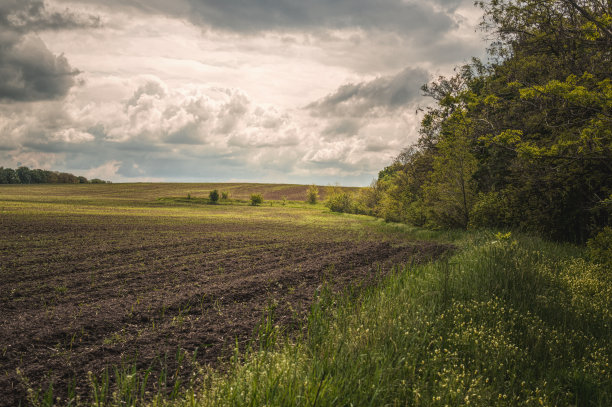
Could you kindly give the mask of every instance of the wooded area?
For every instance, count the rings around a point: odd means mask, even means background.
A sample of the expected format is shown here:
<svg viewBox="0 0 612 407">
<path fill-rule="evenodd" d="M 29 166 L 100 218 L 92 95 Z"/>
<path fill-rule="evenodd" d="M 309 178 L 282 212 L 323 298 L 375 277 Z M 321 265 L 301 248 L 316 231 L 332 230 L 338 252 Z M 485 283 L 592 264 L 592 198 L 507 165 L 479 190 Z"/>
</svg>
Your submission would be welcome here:
<svg viewBox="0 0 612 407">
<path fill-rule="evenodd" d="M 0 167 L 0 184 L 83 184 L 90 183 L 99 184 L 108 183 L 106 181 L 95 178 L 90 180 L 82 176 L 76 176 L 70 173 L 61 172 L 38 169 L 30 169 L 27 167 L 22 166 L 15 170 L 10 168 Z"/>
<path fill-rule="evenodd" d="M 358 211 L 420 226 L 472 228 L 485 227 L 505 228 L 534 232 L 549 238 L 580 243 L 603 231 L 612 235 L 610 227 L 612 208 L 612 2 L 595 0 L 497 0 L 479 3 L 485 14 L 481 28 L 492 38 L 489 63 L 474 59 L 471 63 L 457 68 L 454 77 L 439 79 L 422 87 L 422 91 L 436 100 L 436 105 L 425 111 L 418 142 L 403 151 L 392 164 L 380 172 L 377 180 L 355 206 Z"/>
</svg>

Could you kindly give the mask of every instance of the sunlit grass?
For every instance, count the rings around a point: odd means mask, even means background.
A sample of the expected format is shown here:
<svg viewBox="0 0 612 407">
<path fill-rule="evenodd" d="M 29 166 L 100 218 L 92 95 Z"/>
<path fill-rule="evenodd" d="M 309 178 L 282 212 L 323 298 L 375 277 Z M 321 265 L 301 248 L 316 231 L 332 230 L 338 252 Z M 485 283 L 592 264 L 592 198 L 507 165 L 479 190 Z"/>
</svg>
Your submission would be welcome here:
<svg viewBox="0 0 612 407">
<path fill-rule="evenodd" d="M 247 351 L 245 362 L 231 364 L 228 373 L 206 372 L 203 388 L 192 390 L 179 405 L 305 405 L 481 405 L 588 405 L 607 406 L 612 403 L 612 373 L 610 367 L 612 351 L 612 276 L 603 266 L 586 262 L 579 249 L 543 242 L 537 239 L 500 234 L 466 234 L 460 243 L 466 248 L 450 258 L 419 267 L 402 266 L 380 286 L 369 291 L 356 302 L 349 297 L 339 298 L 323 291 L 312 312 L 306 336 L 294 341 L 278 339 L 272 349 Z"/>
</svg>

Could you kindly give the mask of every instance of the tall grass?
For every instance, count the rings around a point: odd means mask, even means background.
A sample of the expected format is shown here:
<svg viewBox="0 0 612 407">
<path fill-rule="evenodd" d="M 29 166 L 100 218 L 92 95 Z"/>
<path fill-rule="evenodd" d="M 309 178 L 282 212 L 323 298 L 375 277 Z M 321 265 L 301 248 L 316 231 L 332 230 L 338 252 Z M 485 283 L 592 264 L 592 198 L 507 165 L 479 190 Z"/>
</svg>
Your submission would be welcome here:
<svg viewBox="0 0 612 407">
<path fill-rule="evenodd" d="M 278 405 L 314 406 L 349 405 L 581 405 L 612 406 L 612 372 L 610 368 L 612 349 L 612 273 L 601 265 L 590 263 L 582 257 L 580 249 L 507 234 L 480 233 L 468 235 L 459 243 L 464 248 L 452 257 L 426 265 L 400 267 L 381 285 L 366 292 L 355 301 L 353 296 L 337 297 L 325 290 L 320 292 L 309 319 L 307 334 L 295 340 L 283 340 L 281 335 L 273 335 L 274 325 L 267 323 L 266 346 L 249 349 L 223 372 L 206 371 L 202 388 L 192 390 L 177 404 L 211 406 Z"/>
</svg>

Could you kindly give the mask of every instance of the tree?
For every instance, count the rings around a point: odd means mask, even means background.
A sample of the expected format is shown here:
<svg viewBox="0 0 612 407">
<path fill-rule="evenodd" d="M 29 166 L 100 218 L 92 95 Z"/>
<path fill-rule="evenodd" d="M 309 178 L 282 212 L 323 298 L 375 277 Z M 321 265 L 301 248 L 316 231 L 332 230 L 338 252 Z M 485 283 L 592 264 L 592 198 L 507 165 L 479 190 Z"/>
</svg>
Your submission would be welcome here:
<svg viewBox="0 0 612 407">
<path fill-rule="evenodd" d="M 437 153 L 433 160 L 433 169 L 424 188 L 425 194 L 425 201 L 433 215 L 434 220 L 441 226 L 467 228 L 470 220 L 470 211 L 475 201 L 476 189 L 472 178 L 477 168 L 477 161 L 472 153 L 470 140 L 471 132 L 471 122 L 464 111 L 455 111 L 449 119 L 444 124 L 445 130 L 441 139 L 436 145 Z"/>
<path fill-rule="evenodd" d="M 316 204 L 319 197 L 319 191 L 317 186 L 313 184 L 308 187 L 307 192 L 306 201 L 311 204 Z"/>
<path fill-rule="evenodd" d="M 210 191 L 209 195 L 209 199 L 212 204 L 217 203 L 219 199 L 219 194 L 218 190 L 214 189 L 215 190 Z"/>
<path fill-rule="evenodd" d="M 30 169 L 27 167 L 21 166 L 23 167 L 19 167 L 16 171 L 17 176 L 20 180 L 20 183 L 24 184 L 28 184 L 32 183 L 32 178 Z"/>
</svg>

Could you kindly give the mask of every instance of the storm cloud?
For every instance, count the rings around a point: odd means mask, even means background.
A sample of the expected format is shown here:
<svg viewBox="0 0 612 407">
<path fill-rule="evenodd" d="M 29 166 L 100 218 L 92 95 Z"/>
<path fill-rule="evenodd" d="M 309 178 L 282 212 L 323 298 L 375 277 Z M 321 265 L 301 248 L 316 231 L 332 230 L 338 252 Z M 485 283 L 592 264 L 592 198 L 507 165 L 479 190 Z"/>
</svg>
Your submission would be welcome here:
<svg viewBox="0 0 612 407">
<path fill-rule="evenodd" d="M 75 83 L 75 77 L 80 72 L 71 66 L 64 55 L 54 55 L 36 33 L 42 30 L 60 30 L 100 26 L 100 22 L 98 18 L 68 11 L 49 11 L 44 2 L 35 0 L 5 0 L 0 5 L 0 101 L 29 101 L 48 100 L 62 98 Z"/>
<path fill-rule="evenodd" d="M 338 0 L 334 1 L 324 0 L 303 1 L 297 0 L 255 0 L 246 2 L 241 0 L 189 0 L 191 19 L 201 24 L 239 32 L 254 32 L 274 30 L 292 31 L 315 27 L 335 29 L 354 28 L 385 30 L 391 30 L 399 32 L 414 31 L 416 27 L 425 28 L 432 26 L 440 28 L 453 25 L 453 22 L 446 13 L 434 10 L 428 3 L 406 2 L 399 0 Z"/>
<path fill-rule="evenodd" d="M 356 84 L 347 84 L 340 87 L 333 93 L 316 102 L 310 104 L 306 107 L 316 116 L 344 116 L 361 117 L 369 115 L 380 115 L 409 107 L 421 99 L 420 87 L 428 81 L 429 77 L 428 73 L 424 70 L 416 68 L 407 68 L 395 75 L 380 77 L 370 81 Z M 339 131 L 345 131 L 342 126 Z"/>
<path fill-rule="evenodd" d="M 160 0 L 141 1 L 137 0 L 81 0 L 81 2 L 137 10 L 143 13 L 155 13 L 185 18 L 197 25 L 241 33 L 247 33 L 274 31 L 291 32 L 318 29 L 336 29 L 359 28 L 367 30 L 394 31 L 400 33 L 431 32 L 435 30 L 444 31 L 456 24 L 451 15 L 463 1 L 455 0 L 406 1 L 402 0 L 312 0 L 308 1 L 294 0 L 176 0 L 171 2 Z"/>
</svg>

